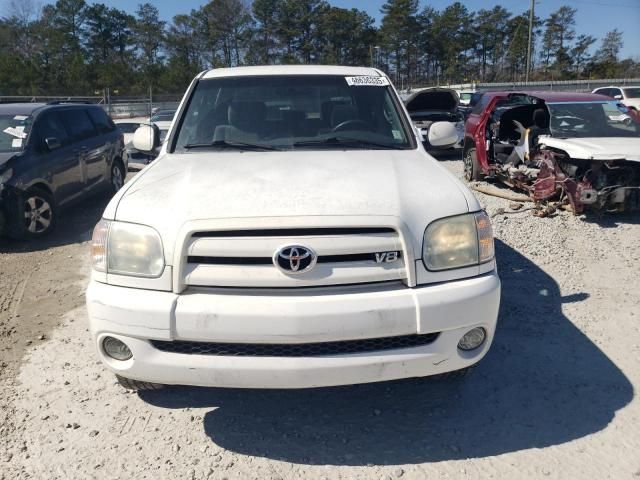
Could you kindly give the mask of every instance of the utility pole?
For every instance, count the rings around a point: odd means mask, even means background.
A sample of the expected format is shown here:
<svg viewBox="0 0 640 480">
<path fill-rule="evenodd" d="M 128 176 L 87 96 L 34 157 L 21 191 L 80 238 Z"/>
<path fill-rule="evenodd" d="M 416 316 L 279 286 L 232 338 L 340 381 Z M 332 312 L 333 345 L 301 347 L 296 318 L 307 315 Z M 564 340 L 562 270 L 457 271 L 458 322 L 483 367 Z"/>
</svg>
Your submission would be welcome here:
<svg viewBox="0 0 640 480">
<path fill-rule="evenodd" d="M 527 52 L 527 59 L 525 81 L 529 82 L 531 66 L 532 44 L 533 30 L 534 8 L 535 4 L 535 0 L 531 0 L 530 6 L 529 19 L 528 47 Z"/>
</svg>

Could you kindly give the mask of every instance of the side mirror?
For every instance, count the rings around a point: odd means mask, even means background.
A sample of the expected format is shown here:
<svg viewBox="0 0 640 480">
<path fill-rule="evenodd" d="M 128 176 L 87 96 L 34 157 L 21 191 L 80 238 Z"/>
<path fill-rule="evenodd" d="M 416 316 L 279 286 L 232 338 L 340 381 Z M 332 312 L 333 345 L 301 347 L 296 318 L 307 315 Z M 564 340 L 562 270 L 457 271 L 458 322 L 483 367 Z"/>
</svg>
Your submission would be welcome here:
<svg viewBox="0 0 640 480">
<path fill-rule="evenodd" d="M 614 99 L 621 100 L 623 99 L 623 96 L 619 94 L 617 95 L 616 96 L 615 94 Z"/>
<path fill-rule="evenodd" d="M 428 133 L 428 140 L 431 145 L 435 147 L 442 147 L 451 146 L 457 143 L 458 139 L 458 132 L 455 125 L 449 122 L 435 122 L 430 125 Z"/>
<path fill-rule="evenodd" d="M 50 151 L 56 150 L 62 146 L 60 142 L 57 138 L 53 137 L 46 137 L 44 141 L 47 148 Z"/>
<path fill-rule="evenodd" d="M 160 144 L 160 133 L 159 128 L 155 125 L 142 125 L 135 131 L 132 143 L 134 148 L 139 151 L 147 153 L 153 152 Z"/>
</svg>

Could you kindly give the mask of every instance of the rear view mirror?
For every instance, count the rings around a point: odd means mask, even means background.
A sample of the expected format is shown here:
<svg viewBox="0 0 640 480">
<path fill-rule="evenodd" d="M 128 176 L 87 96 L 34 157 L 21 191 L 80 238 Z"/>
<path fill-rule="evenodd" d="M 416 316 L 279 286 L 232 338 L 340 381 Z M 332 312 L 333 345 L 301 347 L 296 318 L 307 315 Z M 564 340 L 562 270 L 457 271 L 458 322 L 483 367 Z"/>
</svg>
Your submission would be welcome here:
<svg viewBox="0 0 640 480">
<path fill-rule="evenodd" d="M 61 143 L 60 142 L 57 138 L 53 137 L 47 137 L 45 140 L 45 144 L 48 150 L 51 151 L 55 150 L 61 147 Z"/>
<path fill-rule="evenodd" d="M 614 99 L 621 100 L 623 99 L 623 96 L 619 94 L 617 95 L 616 96 L 615 94 Z"/>
<path fill-rule="evenodd" d="M 448 122 L 435 122 L 429 127 L 428 136 L 428 140 L 431 145 L 435 147 L 441 147 L 453 145 L 458 141 L 458 133 L 455 124 Z"/>
<path fill-rule="evenodd" d="M 153 152 L 160 144 L 160 133 L 159 128 L 155 125 L 142 125 L 135 131 L 132 143 L 135 149 L 142 152 Z"/>
</svg>

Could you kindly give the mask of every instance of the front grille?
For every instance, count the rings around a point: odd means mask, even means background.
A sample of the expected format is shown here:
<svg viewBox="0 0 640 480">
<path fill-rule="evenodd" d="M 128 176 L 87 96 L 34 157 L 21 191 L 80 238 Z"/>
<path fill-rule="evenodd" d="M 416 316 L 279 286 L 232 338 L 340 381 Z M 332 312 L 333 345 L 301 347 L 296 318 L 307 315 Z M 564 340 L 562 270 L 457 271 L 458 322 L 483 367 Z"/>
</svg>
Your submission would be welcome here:
<svg viewBox="0 0 640 480">
<path fill-rule="evenodd" d="M 399 233 L 392 228 L 371 226 L 367 227 L 318 227 L 213 231 L 198 231 L 188 236 L 184 250 L 187 254 L 180 266 L 185 286 L 222 287 L 288 287 L 343 285 L 404 280 L 408 277 L 406 267 L 409 262 Z M 285 247 L 298 244 L 311 250 L 317 255 L 313 269 L 295 277 L 284 275 L 274 264 L 274 255 Z"/>
<path fill-rule="evenodd" d="M 439 333 L 397 336 L 369 339 L 313 343 L 297 344 L 252 344 L 230 343 L 218 343 L 183 341 L 167 341 L 151 340 L 152 345 L 159 350 L 174 353 L 200 355 L 229 356 L 264 357 L 314 357 L 374 352 L 410 348 L 432 344 L 437 338 Z"/>
<path fill-rule="evenodd" d="M 273 265 L 273 259 L 269 257 L 231 257 L 209 256 L 189 256 L 186 261 L 191 264 L 222 265 Z M 376 253 L 346 254 L 338 255 L 320 255 L 317 259 L 317 264 L 328 263 L 355 262 L 362 262 L 369 261 L 378 263 L 382 263 L 377 261 L 376 255 L 390 252 L 378 252 Z M 402 256 L 400 251 L 394 251 L 398 254 L 395 261 L 401 260 Z"/>
</svg>

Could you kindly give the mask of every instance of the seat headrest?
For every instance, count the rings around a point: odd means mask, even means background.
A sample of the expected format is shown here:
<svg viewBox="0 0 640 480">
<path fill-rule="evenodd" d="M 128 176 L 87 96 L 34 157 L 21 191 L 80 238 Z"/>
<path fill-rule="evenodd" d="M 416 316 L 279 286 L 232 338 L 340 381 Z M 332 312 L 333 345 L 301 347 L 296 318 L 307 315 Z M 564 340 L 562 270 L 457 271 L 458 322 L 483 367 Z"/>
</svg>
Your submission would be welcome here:
<svg viewBox="0 0 640 480">
<path fill-rule="evenodd" d="M 533 125 L 534 125 L 540 128 L 549 128 L 549 117 L 547 113 L 544 109 L 536 109 L 533 113 Z"/>
</svg>

